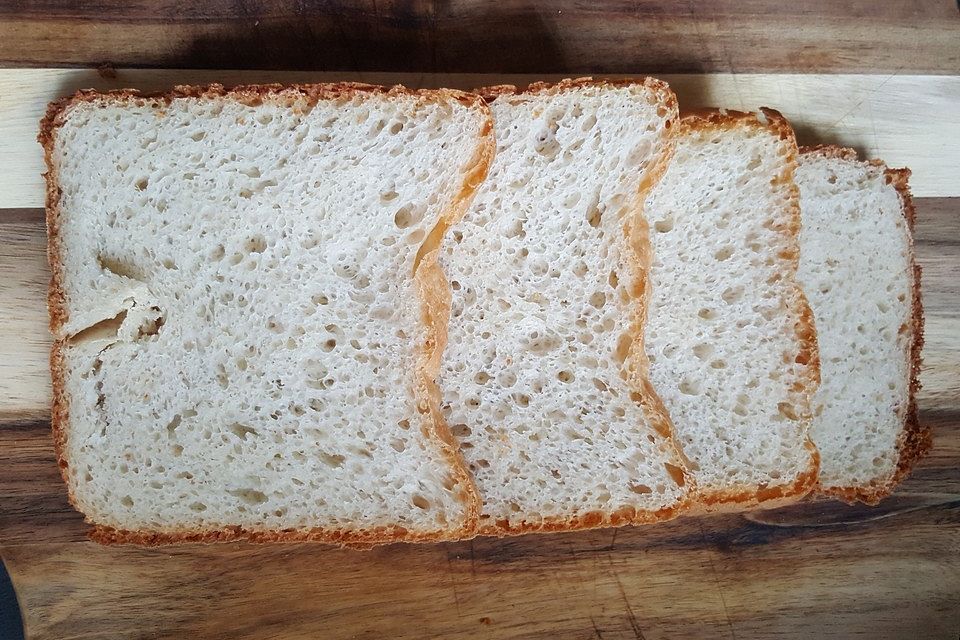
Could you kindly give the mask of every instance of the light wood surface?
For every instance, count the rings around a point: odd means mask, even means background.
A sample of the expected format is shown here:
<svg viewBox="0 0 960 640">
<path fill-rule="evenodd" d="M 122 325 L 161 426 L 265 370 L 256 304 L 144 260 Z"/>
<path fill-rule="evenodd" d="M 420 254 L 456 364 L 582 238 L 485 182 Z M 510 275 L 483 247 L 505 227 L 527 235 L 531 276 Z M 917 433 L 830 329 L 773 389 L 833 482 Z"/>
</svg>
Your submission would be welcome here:
<svg viewBox="0 0 960 640">
<path fill-rule="evenodd" d="M 960 17 L 955 0 L 805 0 L 787 3 L 782 0 L 602 0 L 443 0 L 205 0 L 201 2 L 186 0 L 7 0 L 0 4 L 0 61 L 7 66 L 98 65 L 107 61 L 117 66 L 461 72 L 471 71 L 556 73 L 597 72 L 786 72 L 957 73 L 960 68 Z"/>
<path fill-rule="evenodd" d="M 892 166 L 909 166 L 915 173 L 910 185 L 917 197 L 960 196 L 960 182 L 956 164 L 957 142 L 960 138 L 960 76 L 848 75 L 713 75 L 661 75 L 679 95 L 681 109 L 722 106 L 731 109 L 754 111 L 762 105 L 782 110 L 795 127 L 801 144 L 828 142 L 854 147 L 869 157 L 882 157 Z M 0 140 L 4 140 L 4 153 L 0 154 L 0 189 L 3 207 L 42 207 L 42 156 L 36 139 L 37 124 L 49 101 L 82 88 L 136 88 L 146 91 L 166 90 L 176 84 L 220 82 L 226 85 L 257 82 L 309 82 L 353 80 L 387 84 L 399 83 L 411 86 L 470 88 L 503 82 L 522 84 L 544 79 L 559 79 L 565 76 L 462 74 L 418 74 L 168 70 L 117 70 L 114 77 L 106 77 L 93 70 L 47 69 L 0 69 Z"/>
<path fill-rule="evenodd" d="M 83 519 L 68 506 L 50 442 L 45 291 L 48 273 L 39 181 L 20 165 L 39 162 L 39 151 L 32 139 L 41 105 L 58 92 L 104 82 L 91 71 L 0 71 L 0 286 L 0 550 L 17 590 L 29 638 L 384 638 L 388 637 L 499 638 L 940 638 L 956 640 L 960 626 L 960 197 L 918 199 L 916 238 L 927 318 L 920 419 L 934 428 L 934 450 L 896 494 L 874 509 L 820 500 L 774 511 L 684 519 L 651 527 L 424 546 L 397 545 L 368 552 L 334 550 L 316 545 L 259 546 L 240 544 L 149 549 L 101 547 L 86 541 Z M 882 77 L 838 76 L 830 78 L 690 76 L 670 79 L 687 105 L 697 98 L 733 107 L 767 103 L 817 114 L 801 135 L 808 139 L 879 140 L 883 156 L 897 164 L 890 154 L 930 154 L 912 182 L 938 185 L 947 195 L 960 196 L 952 180 L 959 160 L 955 116 L 937 125 L 920 122 L 894 144 L 872 136 L 868 122 L 878 117 Z M 178 81 L 316 79 L 322 75 L 122 71 L 114 84 L 161 88 Z M 899 78 L 913 87 L 915 104 L 936 104 L 941 116 L 957 86 L 955 78 Z M 360 76 L 372 81 L 472 85 L 490 81 L 490 77 Z M 819 96 L 841 86 L 868 97 L 858 107 Z M 8 99 L 12 85 L 24 90 L 15 101 Z"/>
</svg>

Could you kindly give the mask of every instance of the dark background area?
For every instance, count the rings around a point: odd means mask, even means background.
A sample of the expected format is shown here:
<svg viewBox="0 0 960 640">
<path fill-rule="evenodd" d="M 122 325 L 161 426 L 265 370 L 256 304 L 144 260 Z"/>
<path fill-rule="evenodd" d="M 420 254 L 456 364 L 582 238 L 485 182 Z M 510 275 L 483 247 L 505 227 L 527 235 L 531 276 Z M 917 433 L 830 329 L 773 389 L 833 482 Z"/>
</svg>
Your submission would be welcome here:
<svg viewBox="0 0 960 640">
<path fill-rule="evenodd" d="M 95 66 L 106 63 L 116 66 L 192 68 L 515 73 L 675 73 L 679 72 L 914 73 L 954 73 L 960 65 L 960 23 L 955 0 L 922 0 L 887 2 L 872 0 L 804 0 L 800 2 L 765 0 L 666 1 L 662 0 L 355 0 L 206 0 L 198 3 L 181 0 L 6 0 L 0 4 L 0 64 L 7 66 Z"/>
<path fill-rule="evenodd" d="M 23 636 L 22 622 L 16 596 L 8 574 L 1 561 L 0 564 L 0 640 L 21 640 Z"/>
</svg>

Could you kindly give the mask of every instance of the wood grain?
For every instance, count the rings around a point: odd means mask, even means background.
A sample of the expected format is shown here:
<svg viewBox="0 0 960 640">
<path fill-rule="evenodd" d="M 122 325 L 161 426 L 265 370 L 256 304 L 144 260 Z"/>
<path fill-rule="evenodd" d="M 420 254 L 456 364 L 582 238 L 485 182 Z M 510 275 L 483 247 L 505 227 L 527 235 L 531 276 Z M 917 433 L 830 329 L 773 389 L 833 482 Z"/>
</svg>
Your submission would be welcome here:
<svg viewBox="0 0 960 640">
<path fill-rule="evenodd" d="M 160 549 L 106 548 L 86 542 L 9 547 L 3 552 L 25 612 L 25 625 L 29 638 L 522 638 L 905 638 L 954 639 L 960 626 L 960 576 L 957 544 L 942 532 L 960 525 L 956 502 L 895 511 L 877 520 L 843 521 L 828 526 L 759 524 L 736 515 L 675 522 L 655 527 L 415 547 L 399 545 L 363 553 L 300 545 L 259 547 L 242 544 L 212 547 L 190 546 Z"/>
<path fill-rule="evenodd" d="M 672 75 L 662 76 L 678 93 L 682 110 L 713 106 L 752 111 L 763 105 L 779 109 L 792 121 L 802 145 L 827 142 L 858 148 L 866 157 L 881 157 L 892 166 L 908 166 L 915 172 L 911 184 L 915 195 L 923 197 L 960 197 L 960 182 L 957 178 L 956 140 L 960 140 L 960 120 L 955 113 L 960 102 L 960 76 L 844 75 Z M 46 70 L 0 69 L 0 96 L 16 96 L 16 99 L 0 99 L 0 140 L 4 140 L 4 153 L 0 154 L 0 208 L 43 206 L 42 154 L 35 140 L 39 120 L 49 101 L 83 88 L 113 89 L 127 86 L 148 91 L 167 90 L 175 84 L 275 82 L 308 82 L 354 80 L 384 84 L 401 83 L 413 87 L 448 87 L 468 89 L 490 84 L 510 82 L 520 85 L 543 79 L 558 79 L 563 76 L 463 74 L 427 75 L 420 73 L 392 74 L 171 70 L 117 70 L 114 77 L 103 77 L 94 70 Z"/>
<path fill-rule="evenodd" d="M 95 65 L 218 68 L 517 73 L 557 73 L 778 72 L 957 73 L 960 69 L 960 16 L 953 0 L 915 0 L 908 2 L 809 0 L 788 3 L 775 0 L 691 0 L 677 3 L 652 0 L 585 2 L 574 0 L 443 0 L 268 0 L 252 1 L 210 0 L 200 3 L 177 0 L 100 0 L 80 3 L 74 0 L 14 1 L 0 3 L 0 61 L 7 66 Z"/>
<path fill-rule="evenodd" d="M 465 88 L 504 80 L 503 76 L 396 74 L 119 70 L 116 78 L 104 78 L 89 70 L 0 70 L 0 233 L 0 550 L 18 591 L 28 638 L 382 638 L 386 637 L 501 638 L 913 638 L 956 639 L 960 633 L 960 277 L 960 184 L 956 179 L 960 79 L 954 77 L 709 75 L 667 76 L 685 106 L 716 105 L 750 109 L 764 103 L 780 107 L 795 122 L 802 142 L 837 141 L 914 169 L 914 193 L 954 197 L 917 199 L 917 259 L 922 266 L 927 323 L 920 419 L 934 428 L 934 450 L 893 496 L 874 509 L 818 500 L 772 511 L 684 519 L 651 527 L 424 546 L 397 545 L 368 552 L 336 550 L 316 545 L 261 546 L 241 544 L 150 549 L 101 547 L 88 542 L 82 517 L 68 505 L 50 441 L 45 294 L 47 278 L 39 148 L 33 140 L 46 101 L 84 86 L 162 89 L 179 82 L 313 81 L 339 78 Z M 126 33 L 132 48 L 139 36 L 149 52 L 154 25 L 124 21 L 178 8 L 187 13 L 170 23 L 170 37 L 190 38 L 196 25 L 213 28 L 246 5 L 216 2 L 188 6 L 172 0 L 130 3 L 116 16 L 102 17 L 111 0 L 75 7 L 59 0 L 0 5 L 0 55 L 5 49 L 4 31 L 17 21 L 44 26 L 60 45 L 89 28 Z M 894 9 L 887 5 L 831 3 L 834 17 L 859 9 L 864 25 L 917 17 L 919 33 L 933 2 Z M 379 11 L 464 11 L 462 3 L 389 3 Z M 281 17 L 289 7 L 281 1 L 249 9 Z M 749 1 L 725 11 L 758 11 L 764 3 Z M 534 5 L 510 1 L 520 15 Z M 570 4 L 581 17 L 597 10 Z M 523 83 L 540 77 L 518 76 L 506 80 Z M 66 20 L 69 34 L 54 34 Z"/>
<path fill-rule="evenodd" d="M 384 637 L 591 638 L 957 638 L 960 626 L 960 279 L 960 198 L 917 200 L 917 257 L 924 270 L 924 299 L 928 317 L 920 419 L 933 427 L 935 449 L 893 496 L 874 509 L 819 500 L 771 511 L 686 519 L 650 527 L 427 546 L 398 545 L 369 552 L 341 551 L 315 545 L 260 546 L 243 544 L 146 549 L 101 547 L 86 541 L 83 518 L 69 507 L 55 463 L 49 434 L 44 295 L 46 278 L 42 210 L 0 211 L 0 460 L 0 551 L 14 581 L 29 638 L 380 638 Z"/>
</svg>

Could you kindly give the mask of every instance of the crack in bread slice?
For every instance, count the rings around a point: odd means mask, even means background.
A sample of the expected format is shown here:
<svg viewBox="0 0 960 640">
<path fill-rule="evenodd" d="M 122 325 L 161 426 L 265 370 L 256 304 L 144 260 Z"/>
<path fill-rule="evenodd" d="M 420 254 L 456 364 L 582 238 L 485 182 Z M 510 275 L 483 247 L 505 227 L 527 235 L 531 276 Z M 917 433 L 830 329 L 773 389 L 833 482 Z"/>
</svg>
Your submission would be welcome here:
<svg viewBox="0 0 960 640">
<path fill-rule="evenodd" d="M 239 538 L 364 544 L 457 538 L 474 530 L 479 502 L 471 478 L 439 414 L 434 378 L 445 335 L 449 296 L 436 262 L 436 246 L 444 228 L 462 214 L 493 153 L 490 112 L 480 98 L 462 92 L 342 85 L 182 87 L 162 96 L 85 92 L 51 106 L 40 135 L 47 159 L 51 326 L 57 341 L 52 356 L 54 399 L 53 427 L 61 467 L 73 504 L 89 518 L 99 541 L 149 543 Z"/>
<path fill-rule="evenodd" d="M 640 210 L 644 194 L 661 174 L 669 154 L 669 129 L 676 119 L 676 98 L 666 85 L 656 80 L 610 83 L 584 79 L 526 88 L 496 87 L 480 90 L 490 98 L 498 149 L 488 177 L 465 216 L 444 239 L 440 261 L 453 288 L 449 344 L 443 354 L 440 378 L 444 414 L 472 471 L 483 500 L 479 533 L 498 535 L 616 525 L 669 519 L 682 506 L 687 490 L 681 460 L 671 440 L 669 420 L 642 374 L 647 366 L 639 340 L 646 292 L 647 232 Z"/>
<path fill-rule="evenodd" d="M 645 330 L 651 380 L 672 419 L 679 446 L 687 458 L 698 489 L 695 499 L 702 509 L 728 509 L 783 502 L 806 494 L 816 482 L 817 454 L 807 435 L 810 419 L 809 399 L 818 381 L 816 340 L 810 310 L 795 279 L 798 257 L 799 212 L 797 191 L 793 180 L 797 151 L 792 129 L 778 113 L 766 109 L 760 116 L 723 111 L 684 116 L 676 133 L 676 150 L 672 163 L 646 203 L 652 249 L 651 298 Z"/>
<path fill-rule="evenodd" d="M 930 445 L 930 433 L 918 423 L 916 399 L 923 332 L 919 266 L 915 265 L 912 242 L 914 212 L 908 185 L 909 169 L 889 169 L 880 161 L 861 162 L 854 150 L 828 146 L 803 150 L 796 174 L 803 218 L 799 275 L 815 317 L 820 348 L 822 382 L 815 399 L 811 437 L 822 454 L 818 490 L 845 500 L 874 504 L 889 493 Z"/>
</svg>

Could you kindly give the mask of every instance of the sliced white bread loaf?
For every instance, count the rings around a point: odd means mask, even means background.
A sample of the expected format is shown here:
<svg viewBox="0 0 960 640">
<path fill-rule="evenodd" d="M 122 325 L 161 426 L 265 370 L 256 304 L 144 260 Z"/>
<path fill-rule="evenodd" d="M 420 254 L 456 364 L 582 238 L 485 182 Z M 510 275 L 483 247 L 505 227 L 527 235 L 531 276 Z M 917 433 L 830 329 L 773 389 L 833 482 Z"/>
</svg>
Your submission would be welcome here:
<svg viewBox="0 0 960 640">
<path fill-rule="evenodd" d="M 816 482 L 817 454 L 808 437 L 810 397 L 818 380 L 816 341 L 810 311 L 797 282 L 799 215 L 797 188 L 792 180 L 798 152 L 791 127 L 778 113 L 766 109 L 760 116 L 726 111 L 684 116 L 676 133 L 676 150 L 672 163 L 645 203 L 654 261 L 650 273 L 651 298 L 645 330 L 645 344 L 650 361 L 650 377 L 673 422 L 678 444 L 689 461 L 699 506 L 706 509 L 731 509 L 790 500 L 808 492 Z"/>
<path fill-rule="evenodd" d="M 881 161 L 861 162 L 854 150 L 822 146 L 802 152 L 796 174 L 803 217 L 799 276 L 815 316 L 821 360 L 821 385 L 815 397 L 811 435 L 821 454 L 819 490 L 848 501 L 875 503 L 888 494 L 930 445 L 930 433 L 918 423 L 916 400 L 923 329 L 919 267 L 915 264 L 911 236 L 914 212 L 908 186 L 909 170 L 888 169 Z"/>
<path fill-rule="evenodd" d="M 52 105 L 40 133 L 47 160 L 51 327 L 57 341 L 52 358 L 54 393 L 53 425 L 60 464 L 73 503 L 94 524 L 99 541 L 151 543 L 238 538 L 365 543 L 461 537 L 474 529 L 479 504 L 471 479 L 439 415 L 434 380 L 448 312 L 447 286 L 436 264 L 436 245 L 443 228 L 462 214 L 493 153 L 489 109 L 468 93 L 342 85 L 179 88 L 165 96 L 84 93 Z"/>
<path fill-rule="evenodd" d="M 498 148 L 489 175 L 467 213 L 444 239 L 440 261 L 453 287 L 449 344 L 443 354 L 440 378 L 443 411 L 473 473 L 483 500 L 480 533 L 498 535 L 604 526 L 660 520 L 674 515 L 686 494 L 682 462 L 670 438 L 669 420 L 641 373 L 647 367 L 639 340 L 646 293 L 647 231 L 640 209 L 644 194 L 662 172 L 669 153 L 669 132 L 678 111 L 674 94 L 659 80 L 613 83 L 580 80 L 526 88 L 498 87 L 482 90 L 491 100 Z"/>
</svg>

